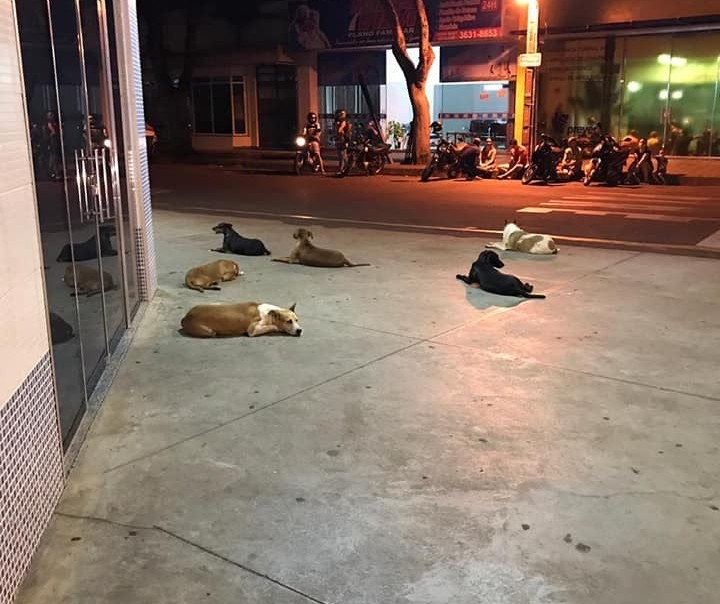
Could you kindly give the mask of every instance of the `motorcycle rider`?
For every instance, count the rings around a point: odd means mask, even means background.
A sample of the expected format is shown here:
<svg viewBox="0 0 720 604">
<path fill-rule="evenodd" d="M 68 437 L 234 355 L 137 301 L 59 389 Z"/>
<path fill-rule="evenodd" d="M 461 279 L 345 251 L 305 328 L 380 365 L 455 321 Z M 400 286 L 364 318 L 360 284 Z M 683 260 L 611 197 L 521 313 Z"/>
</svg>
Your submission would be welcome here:
<svg viewBox="0 0 720 604">
<path fill-rule="evenodd" d="M 344 109 L 336 110 L 336 117 L 334 125 L 334 129 L 335 143 L 338 156 L 338 169 L 337 176 L 344 177 L 349 168 L 348 147 L 352 138 L 352 126 L 347 119 L 347 113 Z"/>
<path fill-rule="evenodd" d="M 565 175 L 571 180 L 582 178 L 582 150 L 579 145 L 577 138 L 573 136 L 568 139 L 567 146 L 564 151 L 560 166 L 560 172 Z"/>
<path fill-rule="evenodd" d="M 475 138 L 470 145 L 465 146 L 460 153 L 461 167 L 462 171 L 465 175 L 467 180 L 474 180 L 478 174 L 478 160 L 480 156 L 480 148 L 481 142 L 479 138 Z"/>
<path fill-rule="evenodd" d="M 518 143 L 517 139 L 512 139 L 510 142 L 510 163 L 508 164 L 501 165 L 500 168 L 503 172 L 498 177 L 499 179 L 514 178 L 520 178 L 525 170 L 529 161 L 528 151 L 526 147 Z"/>
<path fill-rule="evenodd" d="M 480 162 L 478 166 L 478 172 L 481 177 L 486 178 L 492 178 L 496 169 L 496 159 L 497 151 L 491 138 L 487 138 L 486 143 L 483 147 L 480 156 Z"/>
<path fill-rule="evenodd" d="M 307 118 L 301 134 L 306 138 L 306 142 L 308 151 L 308 162 L 314 171 L 319 171 L 323 174 L 325 174 L 324 166 L 321 154 L 321 128 L 318 119 L 317 113 L 311 111 L 307 114 Z M 315 163 L 315 158 L 317 161 L 317 166 Z"/>
</svg>

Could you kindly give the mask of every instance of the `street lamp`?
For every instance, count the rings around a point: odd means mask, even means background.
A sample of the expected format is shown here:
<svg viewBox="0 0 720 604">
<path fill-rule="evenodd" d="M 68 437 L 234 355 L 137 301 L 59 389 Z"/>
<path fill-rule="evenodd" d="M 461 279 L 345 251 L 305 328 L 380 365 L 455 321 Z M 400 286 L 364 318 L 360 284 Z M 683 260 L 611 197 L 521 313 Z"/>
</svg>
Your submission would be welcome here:
<svg viewBox="0 0 720 604">
<path fill-rule="evenodd" d="M 515 112 L 515 138 L 522 142 L 524 141 L 524 132 L 526 121 L 528 130 L 528 142 L 532 150 L 535 133 L 536 75 L 535 71 L 540 64 L 540 57 L 538 50 L 539 0 L 515 0 L 520 5 L 527 5 L 526 51 L 524 55 L 518 55 L 518 61 L 516 83 Z"/>
</svg>

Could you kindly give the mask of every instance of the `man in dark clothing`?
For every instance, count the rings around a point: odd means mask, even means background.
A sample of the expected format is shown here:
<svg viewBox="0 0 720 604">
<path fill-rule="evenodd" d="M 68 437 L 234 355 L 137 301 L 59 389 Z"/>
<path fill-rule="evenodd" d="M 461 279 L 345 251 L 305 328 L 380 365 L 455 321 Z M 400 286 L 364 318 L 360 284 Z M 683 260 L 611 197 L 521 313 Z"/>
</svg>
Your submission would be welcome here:
<svg viewBox="0 0 720 604">
<path fill-rule="evenodd" d="M 475 138 L 472 143 L 463 148 L 461 152 L 461 169 L 467 180 L 473 180 L 478 174 L 478 165 L 480 153 L 480 139 Z"/>
</svg>

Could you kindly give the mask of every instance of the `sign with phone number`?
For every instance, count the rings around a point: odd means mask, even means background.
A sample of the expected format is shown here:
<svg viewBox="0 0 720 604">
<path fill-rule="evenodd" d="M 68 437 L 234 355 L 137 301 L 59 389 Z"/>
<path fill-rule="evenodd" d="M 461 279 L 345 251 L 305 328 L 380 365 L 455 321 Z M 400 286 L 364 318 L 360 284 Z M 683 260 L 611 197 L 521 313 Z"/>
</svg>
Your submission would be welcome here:
<svg viewBox="0 0 720 604">
<path fill-rule="evenodd" d="M 389 18 L 384 0 L 291 0 L 289 4 L 291 24 L 289 44 L 292 49 L 319 50 L 381 46 L 389 46 L 393 41 L 393 24 Z M 503 0 L 425 0 L 432 43 L 495 39 L 502 36 L 502 14 Z M 416 0 L 393 0 L 409 43 L 416 43 L 419 38 Z"/>
</svg>

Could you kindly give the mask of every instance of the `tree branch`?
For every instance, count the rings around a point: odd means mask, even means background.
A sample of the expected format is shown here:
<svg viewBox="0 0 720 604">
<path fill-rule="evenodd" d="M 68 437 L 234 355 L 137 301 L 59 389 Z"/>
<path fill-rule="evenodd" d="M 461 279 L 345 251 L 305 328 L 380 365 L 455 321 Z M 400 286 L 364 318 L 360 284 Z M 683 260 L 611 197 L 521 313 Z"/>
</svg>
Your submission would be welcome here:
<svg viewBox="0 0 720 604">
<path fill-rule="evenodd" d="M 410 58 L 407 52 L 407 45 L 402 25 L 398 13 L 392 0 L 384 0 L 386 11 L 393 24 L 394 32 L 394 38 L 392 46 L 392 51 L 408 83 L 413 82 L 416 78 L 416 68 L 413 62 Z M 418 4 L 423 4 L 423 0 L 417 0 Z"/>
<path fill-rule="evenodd" d="M 430 39 L 429 23 L 424 0 L 416 0 L 416 4 L 420 29 L 420 43 L 419 60 L 416 72 L 416 82 L 424 82 L 434 61 L 435 57 L 431 44 Z"/>
</svg>

